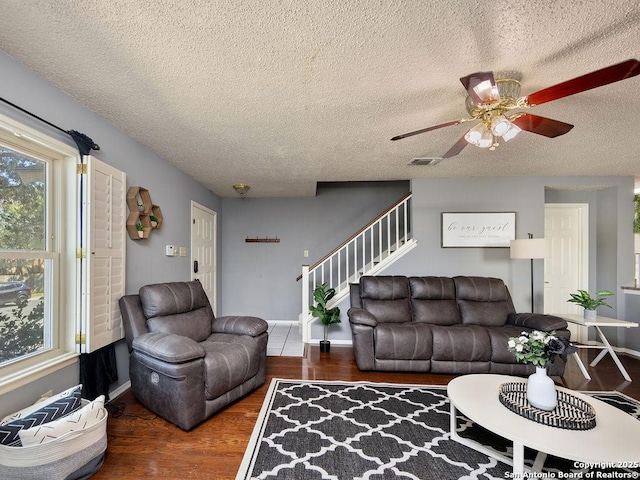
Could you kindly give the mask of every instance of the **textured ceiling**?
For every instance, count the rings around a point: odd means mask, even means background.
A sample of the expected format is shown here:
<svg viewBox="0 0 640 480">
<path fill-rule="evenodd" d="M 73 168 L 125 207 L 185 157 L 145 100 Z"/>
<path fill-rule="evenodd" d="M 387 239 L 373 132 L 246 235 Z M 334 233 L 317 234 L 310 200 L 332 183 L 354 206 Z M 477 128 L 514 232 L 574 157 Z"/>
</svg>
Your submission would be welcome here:
<svg viewBox="0 0 640 480">
<path fill-rule="evenodd" d="M 471 0 L 407 1 L 333 0 L 162 0 L 0 0 L 0 48 L 221 196 L 236 196 L 230 185 L 240 182 L 251 184 L 250 196 L 314 196 L 318 181 L 393 180 L 426 177 L 545 175 L 640 175 L 639 140 L 640 76 L 536 107 L 530 112 L 574 124 L 574 130 L 553 140 L 526 132 L 492 152 L 469 146 L 461 154 L 432 166 L 407 166 L 412 157 L 441 156 L 464 134 L 470 124 L 453 126 L 394 142 L 388 140 L 394 135 L 466 117 L 465 92 L 458 78 L 473 72 L 490 70 L 520 78 L 525 94 L 640 55 L 640 7 L 637 0 L 548 0 L 504 1 Z"/>
</svg>

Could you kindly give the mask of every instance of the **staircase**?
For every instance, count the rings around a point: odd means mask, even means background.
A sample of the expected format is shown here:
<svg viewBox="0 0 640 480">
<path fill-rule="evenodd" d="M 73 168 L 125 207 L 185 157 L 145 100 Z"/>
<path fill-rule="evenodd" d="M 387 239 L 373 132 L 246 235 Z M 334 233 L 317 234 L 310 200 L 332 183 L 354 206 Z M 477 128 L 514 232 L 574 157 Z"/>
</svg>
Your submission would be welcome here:
<svg viewBox="0 0 640 480">
<path fill-rule="evenodd" d="M 309 307 L 313 302 L 313 290 L 324 283 L 336 290 L 336 294 L 327 307 L 331 308 L 343 300 L 349 293 L 350 284 L 358 282 L 361 276 L 378 274 L 416 246 L 416 241 L 411 238 L 411 193 L 409 193 L 315 264 L 311 266 L 302 265 L 302 275 L 297 279 L 302 281 L 302 310 L 300 321 L 303 342 L 309 343 L 311 339 L 311 325 L 315 319 L 309 312 Z"/>
</svg>

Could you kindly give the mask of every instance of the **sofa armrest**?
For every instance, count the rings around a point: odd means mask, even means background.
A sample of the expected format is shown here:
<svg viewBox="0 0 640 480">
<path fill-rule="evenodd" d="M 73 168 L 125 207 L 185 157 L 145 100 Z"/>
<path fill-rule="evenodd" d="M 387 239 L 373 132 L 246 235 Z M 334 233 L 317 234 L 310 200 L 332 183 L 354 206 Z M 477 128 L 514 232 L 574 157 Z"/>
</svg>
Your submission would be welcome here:
<svg viewBox="0 0 640 480">
<path fill-rule="evenodd" d="M 378 322 L 375 316 L 366 310 L 361 308 L 353 308 L 353 307 L 348 310 L 347 314 L 350 322 L 356 324 L 368 326 L 373 327 L 377 326 Z"/>
<path fill-rule="evenodd" d="M 268 323 L 261 318 L 250 316 L 222 316 L 214 319 L 212 323 L 212 333 L 223 333 L 241 335 L 248 335 L 254 337 L 256 337 L 262 334 L 268 330 Z"/>
<path fill-rule="evenodd" d="M 132 344 L 133 350 L 142 353 L 159 360 L 169 363 L 181 363 L 205 357 L 205 350 L 199 343 L 187 337 L 161 332 L 153 332 L 140 335 L 134 339 Z"/>
<path fill-rule="evenodd" d="M 530 329 L 549 332 L 557 330 L 567 329 L 567 322 L 563 318 L 551 315 L 530 313 L 515 313 L 513 314 L 509 314 L 507 321 L 508 324 L 525 327 Z"/>
</svg>

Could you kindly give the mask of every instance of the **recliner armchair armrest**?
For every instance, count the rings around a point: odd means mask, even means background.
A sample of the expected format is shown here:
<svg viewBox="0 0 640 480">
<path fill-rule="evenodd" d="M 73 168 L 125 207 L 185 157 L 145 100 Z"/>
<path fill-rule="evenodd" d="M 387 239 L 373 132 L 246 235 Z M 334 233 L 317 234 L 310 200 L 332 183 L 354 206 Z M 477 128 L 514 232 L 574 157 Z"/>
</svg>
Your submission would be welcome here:
<svg viewBox="0 0 640 480">
<path fill-rule="evenodd" d="M 140 352 L 159 360 L 170 363 L 181 363 L 205 357 L 205 350 L 199 343 L 187 337 L 161 332 L 153 332 L 140 335 L 134 339 L 132 344 L 133 350 Z"/>
<path fill-rule="evenodd" d="M 256 337 L 262 334 L 268 330 L 268 323 L 262 318 L 250 316 L 222 316 L 214 319 L 212 323 L 212 333 L 224 333 L 240 335 L 248 335 L 254 337 Z"/>
<path fill-rule="evenodd" d="M 377 326 L 378 322 L 376 318 L 373 314 L 366 310 L 361 308 L 353 308 L 353 307 L 348 310 L 347 314 L 350 321 L 352 323 L 373 327 Z"/>
<path fill-rule="evenodd" d="M 535 330 L 550 332 L 567 328 L 567 322 L 563 318 L 551 315 L 530 313 L 516 313 L 508 315 L 507 323 L 513 325 L 526 327 Z"/>
</svg>

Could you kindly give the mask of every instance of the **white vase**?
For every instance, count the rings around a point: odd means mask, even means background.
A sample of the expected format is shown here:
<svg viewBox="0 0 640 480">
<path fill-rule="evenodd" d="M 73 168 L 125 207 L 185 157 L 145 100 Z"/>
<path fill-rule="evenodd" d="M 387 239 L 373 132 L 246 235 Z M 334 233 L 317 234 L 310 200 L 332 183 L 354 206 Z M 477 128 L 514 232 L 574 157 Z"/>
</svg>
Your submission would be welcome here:
<svg viewBox="0 0 640 480">
<path fill-rule="evenodd" d="M 536 367 L 536 372 L 528 377 L 527 388 L 527 398 L 530 404 L 537 408 L 548 411 L 553 410 L 557 404 L 557 393 L 554 382 L 548 375 L 545 367 Z"/>
<path fill-rule="evenodd" d="M 594 310 L 584 309 L 584 319 L 589 320 L 596 320 L 597 314 L 596 310 Z"/>
</svg>

